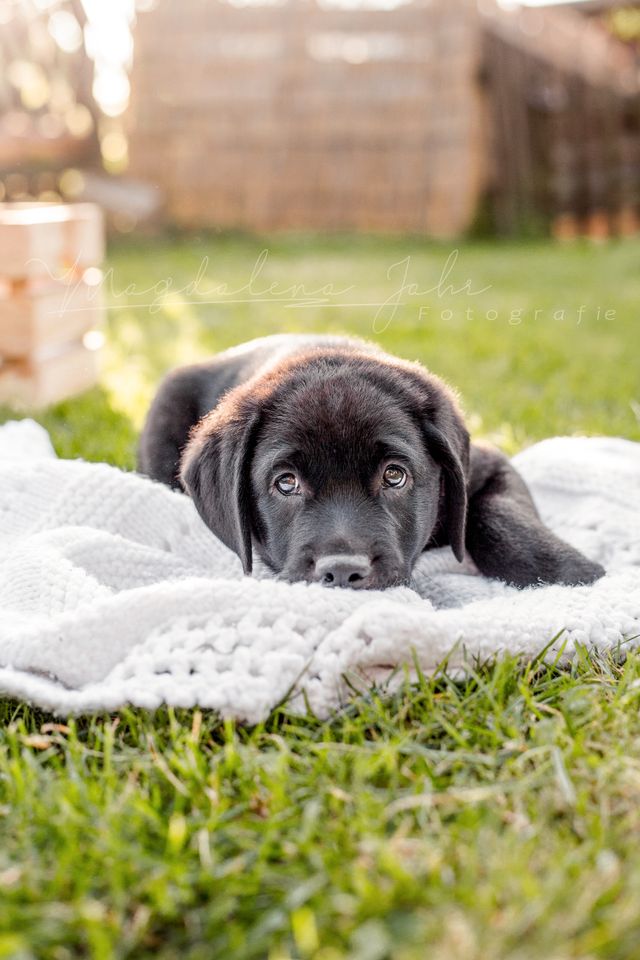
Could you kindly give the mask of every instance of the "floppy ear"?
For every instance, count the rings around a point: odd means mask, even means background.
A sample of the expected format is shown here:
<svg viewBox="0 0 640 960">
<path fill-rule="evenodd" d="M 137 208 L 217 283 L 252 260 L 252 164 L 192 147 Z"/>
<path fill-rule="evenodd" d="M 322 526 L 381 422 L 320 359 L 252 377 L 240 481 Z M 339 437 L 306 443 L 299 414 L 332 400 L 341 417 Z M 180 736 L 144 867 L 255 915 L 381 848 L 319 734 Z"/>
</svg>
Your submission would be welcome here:
<svg viewBox="0 0 640 960">
<path fill-rule="evenodd" d="M 181 466 L 181 481 L 192 498 L 201 517 L 216 536 L 240 557 L 245 574 L 250 574 L 252 569 L 252 535 L 250 467 L 259 421 L 258 412 L 242 417 L 230 415 L 223 410 L 217 410 L 196 427 L 182 457 Z"/>
<path fill-rule="evenodd" d="M 446 536 L 459 563 L 464 559 L 468 502 L 467 487 L 470 453 L 470 438 L 454 395 L 442 381 L 418 365 L 400 361 L 392 366 L 393 374 L 399 376 L 403 391 L 409 402 L 413 417 L 422 434 L 426 448 L 435 461 L 441 466 L 443 482 L 439 511 L 431 544 Z"/>
<path fill-rule="evenodd" d="M 467 487 L 465 462 L 468 458 L 468 434 L 466 440 L 466 457 L 463 438 L 449 438 L 429 420 L 421 424 L 429 452 L 441 467 L 443 472 L 443 496 L 436 527 L 447 535 L 456 559 L 460 562 L 464 559 L 467 510 Z"/>
<path fill-rule="evenodd" d="M 440 507 L 436 528 L 437 534 L 446 536 L 458 561 L 464 560 L 468 503 L 467 484 L 469 470 L 470 450 L 469 434 L 453 394 L 446 385 L 436 378 L 428 374 L 422 377 L 421 394 L 423 398 L 420 421 L 427 450 L 442 468 L 443 484 Z"/>
</svg>

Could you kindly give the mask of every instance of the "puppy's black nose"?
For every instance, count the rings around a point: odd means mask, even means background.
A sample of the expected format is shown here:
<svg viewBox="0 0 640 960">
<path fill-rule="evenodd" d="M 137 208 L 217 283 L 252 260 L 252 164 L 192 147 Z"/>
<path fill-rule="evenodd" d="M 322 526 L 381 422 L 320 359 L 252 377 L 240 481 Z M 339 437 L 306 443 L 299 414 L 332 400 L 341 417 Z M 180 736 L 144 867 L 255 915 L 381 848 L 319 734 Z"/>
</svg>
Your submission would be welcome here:
<svg viewBox="0 0 640 960">
<path fill-rule="evenodd" d="M 320 558 L 315 564 L 314 579 L 326 587 L 336 587 L 365 588 L 369 585 L 372 567 L 368 559 L 365 555 L 336 554 Z"/>
</svg>

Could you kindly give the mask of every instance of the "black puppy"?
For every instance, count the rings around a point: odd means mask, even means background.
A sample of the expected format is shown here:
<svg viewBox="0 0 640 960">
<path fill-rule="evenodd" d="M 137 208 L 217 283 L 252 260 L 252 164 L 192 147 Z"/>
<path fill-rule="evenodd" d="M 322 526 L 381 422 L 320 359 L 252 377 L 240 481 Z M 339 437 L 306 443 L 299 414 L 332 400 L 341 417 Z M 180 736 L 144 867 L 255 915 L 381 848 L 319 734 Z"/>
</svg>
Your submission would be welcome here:
<svg viewBox="0 0 640 960">
<path fill-rule="evenodd" d="M 414 563 L 426 548 L 449 545 L 460 562 L 466 549 L 482 573 L 522 587 L 540 583 L 589 584 L 605 572 L 543 526 L 525 484 L 501 453 L 471 443 L 453 394 L 439 379 L 417 364 L 399 360 L 364 342 L 337 337 L 273 336 L 222 353 L 209 362 L 177 370 L 165 379 L 152 405 L 141 439 L 140 466 L 150 477 L 189 492 L 208 527 L 241 558 L 245 572 L 251 572 L 253 548 L 273 571 L 288 580 L 318 581 L 324 585 L 379 589 L 409 581 Z"/>
</svg>

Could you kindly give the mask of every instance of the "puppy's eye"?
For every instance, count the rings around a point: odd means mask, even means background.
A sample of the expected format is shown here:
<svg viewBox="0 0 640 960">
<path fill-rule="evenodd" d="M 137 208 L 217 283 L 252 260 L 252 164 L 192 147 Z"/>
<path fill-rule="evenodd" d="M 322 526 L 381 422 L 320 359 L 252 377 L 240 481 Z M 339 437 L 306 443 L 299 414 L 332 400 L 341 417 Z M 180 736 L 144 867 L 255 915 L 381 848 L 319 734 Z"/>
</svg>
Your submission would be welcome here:
<svg viewBox="0 0 640 960">
<path fill-rule="evenodd" d="M 392 463 L 391 465 L 387 466 L 383 474 L 383 486 L 396 489 L 402 488 L 406 484 L 407 478 L 407 473 L 403 468 Z"/>
<path fill-rule="evenodd" d="M 284 473 L 276 478 L 275 482 L 275 486 L 279 493 L 285 496 L 290 496 L 300 492 L 300 486 L 297 477 L 292 473 Z"/>
</svg>

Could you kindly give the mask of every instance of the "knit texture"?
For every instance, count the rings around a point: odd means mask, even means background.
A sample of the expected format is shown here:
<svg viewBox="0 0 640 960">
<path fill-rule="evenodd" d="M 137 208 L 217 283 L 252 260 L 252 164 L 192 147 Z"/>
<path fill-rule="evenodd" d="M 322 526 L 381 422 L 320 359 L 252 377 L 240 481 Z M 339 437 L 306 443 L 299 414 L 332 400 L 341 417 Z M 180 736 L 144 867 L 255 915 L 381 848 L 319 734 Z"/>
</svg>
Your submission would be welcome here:
<svg viewBox="0 0 640 960">
<path fill-rule="evenodd" d="M 459 566 L 448 548 L 426 553 L 416 568 L 414 587 L 377 592 L 338 590 L 243 576 L 238 559 L 205 528 L 189 499 L 147 479 L 106 465 L 56 459 L 45 431 L 29 420 L 0 427 L 0 692 L 62 715 L 112 710 L 126 704 L 156 709 L 160 704 L 213 708 L 224 716 L 257 723 L 288 697 L 293 710 L 310 708 L 321 717 L 331 713 L 352 690 L 404 675 L 400 667 L 417 663 L 430 672 L 448 656 L 451 668 L 459 668 L 469 657 L 484 660 L 502 652 L 537 655 L 554 637 L 547 656 L 571 655 L 579 645 L 601 649 L 640 638 L 640 445 L 618 439 L 555 438 L 538 444 L 515 457 L 514 464 L 527 480 L 546 524 L 605 567 L 609 574 L 591 587 L 543 587 L 518 590 L 479 576 L 470 560 Z"/>
</svg>

